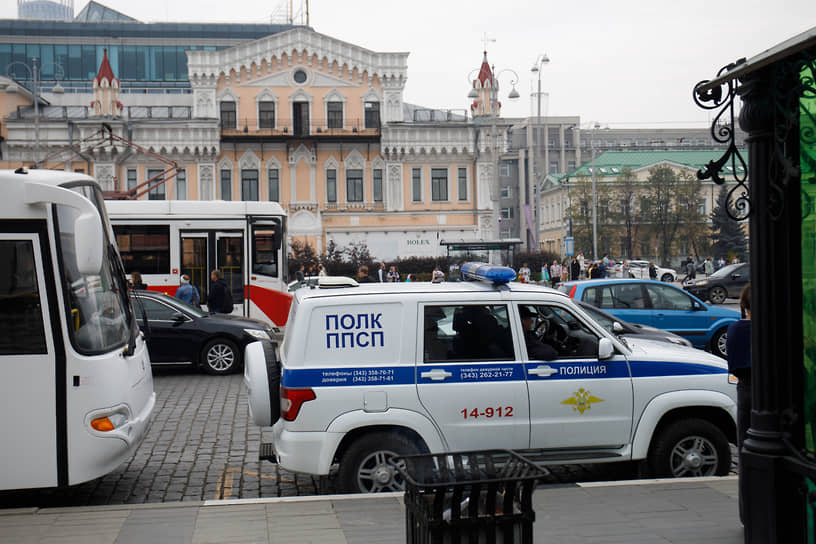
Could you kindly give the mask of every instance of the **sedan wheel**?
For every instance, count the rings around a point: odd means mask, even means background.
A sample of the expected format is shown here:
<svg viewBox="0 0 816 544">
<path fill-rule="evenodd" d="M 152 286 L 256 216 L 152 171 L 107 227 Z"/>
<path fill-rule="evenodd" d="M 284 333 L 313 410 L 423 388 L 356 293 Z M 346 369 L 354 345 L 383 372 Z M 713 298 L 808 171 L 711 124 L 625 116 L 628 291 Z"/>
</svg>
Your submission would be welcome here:
<svg viewBox="0 0 816 544">
<path fill-rule="evenodd" d="M 664 282 L 672 282 L 674 278 L 673 278 L 671 274 L 667 273 L 666 273 L 661 276 L 661 281 Z"/>
<path fill-rule="evenodd" d="M 230 373 L 238 368 L 240 361 L 240 355 L 236 346 L 233 342 L 223 339 L 217 339 L 208 343 L 203 350 L 202 360 L 202 364 L 206 372 L 217 375 Z"/>
<path fill-rule="evenodd" d="M 713 304 L 723 304 L 727 297 L 727 291 L 721 286 L 714 286 L 709 292 L 708 297 L 709 301 Z"/>
</svg>

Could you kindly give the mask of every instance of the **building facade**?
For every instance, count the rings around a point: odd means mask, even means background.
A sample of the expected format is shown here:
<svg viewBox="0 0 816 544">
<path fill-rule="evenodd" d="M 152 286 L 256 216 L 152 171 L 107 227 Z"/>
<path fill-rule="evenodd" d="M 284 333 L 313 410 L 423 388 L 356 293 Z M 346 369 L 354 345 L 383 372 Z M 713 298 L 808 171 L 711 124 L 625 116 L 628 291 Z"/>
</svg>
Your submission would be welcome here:
<svg viewBox="0 0 816 544">
<path fill-rule="evenodd" d="M 682 147 L 704 145 L 702 131 L 607 131 L 605 137 L 588 137 L 577 116 L 518 119 L 500 117 L 499 87 L 485 53 L 472 84 L 470 108 L 452 112 L 406 104 L 402 98 L 408 77 L 407 52 L 377 52 L 318 33 L 308 26 L 171 23 L 143 23 L 91 1 L 72 22 L 48 22 L 24 20 L 0 21 L 0 66 L 9 66 L 6 77 L 0 77 L 0 166 L 14 168 L 22 164 L 87 172 L 97 177 L 105 191 L 151 199 L 276 200 L 289 212 L 289 241 L 301 241 L 322 253 L 332 241 L 338 248 L 364 242 L 376 259 L 444 255 L 440 241 L 478 241 L 522 238 L 528 250 L 560 248 L 564 236 L 553 238 L 553 224 L 565 218 L 549 211 L 555 194 L 545 183 L 547 174 L 570 172 L 586 162 L 591 144 L 640 148 L 658 140 Z M 102 128 L 145 149 L 147 154 L 114 142 L 105 146 Z M 179 168 L 160 184 L 169 161 Z M 32 106 L 34 96 L 40 96 L 36 113 Z"/>
</svg>

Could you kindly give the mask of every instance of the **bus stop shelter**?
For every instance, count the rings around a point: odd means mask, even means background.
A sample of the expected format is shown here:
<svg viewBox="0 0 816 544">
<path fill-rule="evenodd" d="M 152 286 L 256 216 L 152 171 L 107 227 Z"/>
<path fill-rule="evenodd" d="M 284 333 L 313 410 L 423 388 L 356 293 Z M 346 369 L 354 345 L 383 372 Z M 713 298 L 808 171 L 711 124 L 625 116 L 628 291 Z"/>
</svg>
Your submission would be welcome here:
<svg viewBox="0 0 816 544">
<path fill-rule="evenodd" d="M 699 106 L 715 111 L 711 132 L 716 140 L 729 145 L 725 154 L 697 174 L 722 184 L 721 173 L 737 173 L 737 166 L 746 164 L 734 142 L 735 111 L 742 101 L 738 123 L 747 134 L 748 161 L 746 174 L 729 192 L 729 214 L 735 220 L 749 220 L 750 240 L 752 332 L 752 403 L 751 420 L 741 459 L 740 474 L 744 500 L 745 541 L 752 543 L 815 542 L 814 516 L 816 497 L 816 302 L 816 27 L 753 57 L 739 60 L 721 69 L 714 78 L 695 85 L 694 97 Z"/>
<path fill-rule="evenodd" d="M 448 261 L 461 261 L 482 260 L 494 264 L 508 264 L 512 266 L 514 259 L 519 247 L 522 243 L 521 239 L 516 238 L 514 239 L 505 239 L 494 241 L 449 241 L 441 240 L 440 245 L 446 248 Z"/>
</svg>

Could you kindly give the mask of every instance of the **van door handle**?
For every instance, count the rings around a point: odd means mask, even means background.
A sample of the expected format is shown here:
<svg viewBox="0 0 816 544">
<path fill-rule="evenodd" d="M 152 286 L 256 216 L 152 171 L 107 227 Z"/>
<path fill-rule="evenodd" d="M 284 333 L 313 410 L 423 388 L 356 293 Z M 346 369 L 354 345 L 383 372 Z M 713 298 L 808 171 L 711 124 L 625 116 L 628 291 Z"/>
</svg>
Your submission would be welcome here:
<svg viewBox="0 0 816 544">
<path fill-rule="evenodd" d="M 528 370 L 528 373 L 534 375 L 539 376 L 548 377 L 558 372 L 558 370 L 547 365 L 540 365 L 533 369 Z"/>
<path fill-rule="evenodd" d="M 452 376 L 452 373 L 448 372 L 443 369 L 434 369 L 429 371 L 421 372 L 420 376 L 423 378 L 428 379 L 435 381 L 441 381 Z"/>
</svg>

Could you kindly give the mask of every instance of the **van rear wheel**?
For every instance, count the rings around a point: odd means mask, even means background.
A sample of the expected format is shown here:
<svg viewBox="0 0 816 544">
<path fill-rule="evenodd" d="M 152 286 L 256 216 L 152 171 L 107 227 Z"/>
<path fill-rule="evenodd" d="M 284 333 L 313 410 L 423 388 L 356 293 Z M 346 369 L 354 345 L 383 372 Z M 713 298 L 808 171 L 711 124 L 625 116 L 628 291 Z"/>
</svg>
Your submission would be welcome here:
<svg viewBox="0 0 816 544">
<path fill-rule="evenodd" d="M 379 432 L 365 435 L 356 440 L 347 450 L 340 461 L 337 480 L 339 489 L 345 492 L 354 493 L 358 492 L 367 493 L 404 491 L 406 483 L 396 467 L 404 467 L 403 463 L 394 460 L 398 457 L 420 453 L 419 447 L 412 441 L 399 434 Z"/>
<path fill-rule="evenodd" d="M 729 473 L 731 462 L 731 453 L 727 438 L 720 429 L 708 421 L 700 419 L 686 419 L 676 421 L 664 427 L 653 441 L 648 456 L 649 466 L 654 477 L 674 477 L 723 476 Z"/>
</svg>

